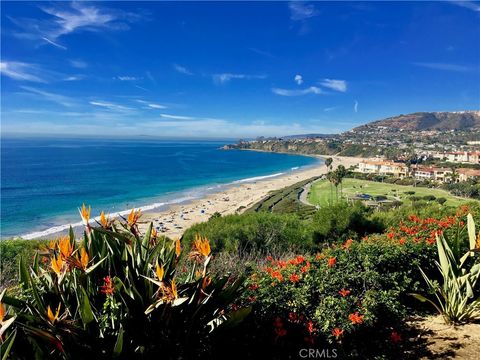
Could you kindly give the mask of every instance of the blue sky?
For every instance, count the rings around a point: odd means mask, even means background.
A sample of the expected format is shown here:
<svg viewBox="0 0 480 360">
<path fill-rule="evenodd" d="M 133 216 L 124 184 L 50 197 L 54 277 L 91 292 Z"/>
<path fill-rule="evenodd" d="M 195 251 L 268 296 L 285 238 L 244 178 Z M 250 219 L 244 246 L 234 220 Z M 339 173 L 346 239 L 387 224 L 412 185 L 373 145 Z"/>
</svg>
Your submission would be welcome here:
<svg viewBox="0 0 480 360">
<path fill-rule="evenodd" d="M 2 133 L 68 134 L 83 135 L 146 135 L 184 137 L 237 137 L 274 136 L 305 133 L 331 133 L 347 130 L 362 123 L 398 114 L 419 111 L 444 111 L 475 110 L 480 108 L 480 2 L 208 2 L 204 3 L 124 2 L 2 2 L 1 29 Z"/>
</svg>

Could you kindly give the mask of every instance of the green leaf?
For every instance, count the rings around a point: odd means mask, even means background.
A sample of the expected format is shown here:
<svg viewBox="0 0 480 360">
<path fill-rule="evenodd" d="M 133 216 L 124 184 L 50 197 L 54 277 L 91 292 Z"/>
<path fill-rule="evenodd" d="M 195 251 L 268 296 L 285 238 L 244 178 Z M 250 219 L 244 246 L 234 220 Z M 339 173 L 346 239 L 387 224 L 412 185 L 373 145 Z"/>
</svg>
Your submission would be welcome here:
<svg viewBox="0 0 480 360">
<path fill-rule="evenodd" d="M 471 214 L 468 214 L 467 217 L 467 225 L 469 240 L 470 249 L 472 250 L 475 249 L 476 245 L 475 229 L 475 225 L 473 217 Z M 471 256 L 474 256 L 473 252 L 472 254 L 471 252 Z"/>
<path fill-rule="evenodd" d="M 238 325 L 251 313 L 252 309 L 252 307 L 247 307 L 238 310 L 229 314 L 227 320 L 220 325 L 223 328 L 229 328 L 234 327 Z"/>
<path fill-rule="evenodd" d="M 14 342 L 16 335 L 16 330 L 15 330 L 6 338 L 4 342 L 0 344 L 0 355 L 3 357 L 0 359 L 4 360 L 7 360 L 8 358 L 9 353 Z"/>
<path fill-rule="evenodd" d="M 115 358 L 120 356 L 122 352 L 123 344 L 123 336 L 124 332 L 122 327 L 120 327 L 116 342 L 114 348 L 113 353 L 113 357 Z"/>
<path fill-rule="evenodd" d="M 20 257 L 19 266 L 20 278 L 23 288 L 26 289 L 31 288 L 34 298 L 40 312 L 45 313 L 47 311 L 43 302 L 39 294 L 36 286 L 32 279 L 28 268 L 23 257 Z"/>
<path fill-rule="evenodd" d="M 89 323 L 94 320 L 94 315 L 91 308 L 89 300 L 84 288 L 82 286 L 81 290 L 82 296 L 81 294 L 81 299 L 80 310 L 80 315 L 85 326 Z"/>
</svg>

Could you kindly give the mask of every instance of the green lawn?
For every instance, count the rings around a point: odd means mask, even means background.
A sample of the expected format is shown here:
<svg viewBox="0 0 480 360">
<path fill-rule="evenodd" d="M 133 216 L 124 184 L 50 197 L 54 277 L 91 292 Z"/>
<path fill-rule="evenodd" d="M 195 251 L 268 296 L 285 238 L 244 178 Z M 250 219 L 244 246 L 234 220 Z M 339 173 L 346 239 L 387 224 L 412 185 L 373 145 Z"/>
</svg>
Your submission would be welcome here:
<svg viewBox="0 0 480 360">
<path fill-rule="evenodd" d="M 457 206 L 468 201 L 475 201 L 471 199 L 464 199 L 456 197 L 443 190 L 420 187 L 406 186 L 355 179 L 347 178 L 343 180 L 343 196 L 353 196 L 356 194 L 367 194 L 373 196 L 383 195 L 392 200 L 396 198 L 405 201 L 411 196 L 422 197 L 428 195 L 432 195 L 438 198 L 442 197 L 447 199 L 446 205 L 453 206 Z M 330 200 L 331 192 L 331 184 L 326 180 L 320 180 L 312 185 L 308 197 L 308 201 L 313 204 L 323 205 L 327 205 Z M 335 198 L 335 188 L 333 187 L 332 192 L 334 200 Z M 404 192 L 415 191 L 413 195 Z M 339 188 L 339 197 L 340 195 L 340 186 Z"/>
</svg>

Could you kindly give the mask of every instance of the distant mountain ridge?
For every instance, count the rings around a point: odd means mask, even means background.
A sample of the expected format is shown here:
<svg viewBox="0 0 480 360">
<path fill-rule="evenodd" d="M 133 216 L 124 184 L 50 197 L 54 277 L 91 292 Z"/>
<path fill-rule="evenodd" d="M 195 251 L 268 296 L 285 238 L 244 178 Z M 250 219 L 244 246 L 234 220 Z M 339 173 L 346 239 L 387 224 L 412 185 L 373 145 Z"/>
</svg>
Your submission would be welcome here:
<svg viewBox="0 0 480 360">
<path fill-rule="evenodd" d="M 404 115 L 404 114 L 376 121 L 354 128 L 353 131 L 381 130 L 382 129 L 396 131 L 400 130 L 407 131 L 432 130 L 441 130 L 445 131 L 452 130 L 467 130 L 480 129 L 480 111 L 460 111 L 458 112 L 420 112 Z"/>
</svg>

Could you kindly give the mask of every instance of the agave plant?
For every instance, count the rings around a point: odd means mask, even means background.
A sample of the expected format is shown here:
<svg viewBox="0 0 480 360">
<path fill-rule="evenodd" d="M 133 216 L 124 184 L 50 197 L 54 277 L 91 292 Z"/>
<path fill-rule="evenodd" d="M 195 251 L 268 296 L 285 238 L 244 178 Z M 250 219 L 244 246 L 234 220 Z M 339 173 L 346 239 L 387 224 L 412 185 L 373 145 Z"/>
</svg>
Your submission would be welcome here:
<svg viewBox="0 0 480 360">
<path fill-rule="evenodd" d="M 443 235 L 436 237 L 439 260 L 436 264 L 443 280 L 443 284 L 433 281 L 420 269 L 423 276 L 431 293 L 435 295 L 436 301 L 433 301 L 420 294 L 411 294 L 422 302 L 427 302 L 433 305 L 442 316 L 446 324 L 455 324 L 467 322 L 480 317 L 480 295 L 478 292 L 477 283 L 480 276 L 480 264 L 475 256 L 480 250 L 480 235 L 476 238 L 475 224 L 472 215 L 468 213 L 467 220 L 467 225 L 469 244 L 469 250 L 460 258 L 454 254 L 447 241 Z M 454 244 L 458 244 L 461 241 L 457 238 Z"/>
<path fill-rule="evenodd" d="M 209 340 L 219 328 L 235 324 L 249 313 L 250 309 L 232 310 L 231 303 L 239 297 L 243 279 L 231 279 L 227 276 L 215 277 L 209 275 L 208 266 L 212 256 L 208 239 L 197 237 L 189 254 L 182 254 L 181 241 L 159 236 L 150 224 L 142 236 L 138 224 L 141 212 L 133 210 L 125 221 L 118 222 L 107 219 L 102 212 L 98 226 L 91 226 L 89 209 L 83 206 L 80 212 L 85 226 L 84 238 L 77 242 L 71 229 L 70 234 L 50 243 L 47 248 L 36 254 L 32 264 L 28 265 L 25 259 L 21 259 L 19 266 L 20 278 L 19 288 L 0 297 L 0 301 L 9 305 L 12 316 L 5 322 L 2 316 L 2 333 L 8 333 L 2 344 L 2 355 L 7 347 L 14 358 L 74 358 L 84 359 L 90 356 L 94 359 L 120 357 L 126 358 L 149 357 L 178 358 L 209 352 Z"/>
</svg>

